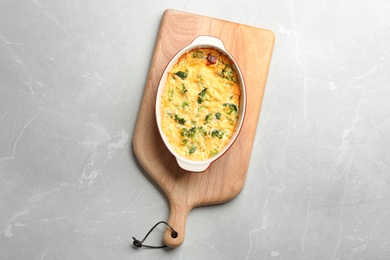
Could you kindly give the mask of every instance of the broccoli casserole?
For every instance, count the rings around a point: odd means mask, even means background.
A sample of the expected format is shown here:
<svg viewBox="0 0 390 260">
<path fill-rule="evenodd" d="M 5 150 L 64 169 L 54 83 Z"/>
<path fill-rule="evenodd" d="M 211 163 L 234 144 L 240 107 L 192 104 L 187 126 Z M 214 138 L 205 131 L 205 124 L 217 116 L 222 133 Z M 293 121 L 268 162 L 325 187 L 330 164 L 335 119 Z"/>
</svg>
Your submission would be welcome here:
<svg viewBox="0 0 390 260">
<path fill-rule="evenodd" d="M 210 158 L 219 153 L 229 141 L 236 128 L 240 106 L 240 88 L 236 73 L 229 58 L 213 48 L 199 48 L 183 54 L 178 61 L 168 73 L 161 100 L 161 130 L 176 153 L 191 160 L 204 160 Z"/>
</svg>

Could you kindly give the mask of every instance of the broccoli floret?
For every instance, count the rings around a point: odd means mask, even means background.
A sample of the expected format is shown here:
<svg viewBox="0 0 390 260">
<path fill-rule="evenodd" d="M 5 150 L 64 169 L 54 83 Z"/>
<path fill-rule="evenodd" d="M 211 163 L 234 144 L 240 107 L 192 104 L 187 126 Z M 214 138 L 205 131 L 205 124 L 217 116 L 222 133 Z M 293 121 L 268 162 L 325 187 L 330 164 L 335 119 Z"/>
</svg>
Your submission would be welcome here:
<svg viewBox="0 0 390 260">
<path fill-rule="evenodd" d="M 184 101 L 183 101 L 182 105 L 182 109 L 186 109 L 184 108 L 189 107 L 189 102 L 190 101 L 186 100 Z"/>
<path fill-rule="evenodd" d="M 206 134 L 206 130 L 202 127 L 195 127 L 195 126 L 189 129 L 185 128 L 183 128 L 181 129 L 180 134 L 184 137 L 190 138 L 194 140 L 194 141 L 198 141 L 198 134 L 202 134 L 204 137 Z"/>
<path fill-rule="evenodd" d="M 203 103 L 204 99 L 206 94 L 207 88 L 205 88 L 198 94 L 198 98 L 197 102 L 200 104 Z"/>
<path fill-rule="evenodd" d="M 174 120 L 179 123 L 179 124 L 184 125 L 186 121 L 184 120 L 186 119 L 179 117 L 176 113 L 175 116 Z"/>
<path fill-rule="evenodd" d="M 171 87 L 168 92 L 168 100 L 171 101 L 172 101 L 172 99 L 174 95 L 174 91 Z"/>
<path fill-rule="evenodd" d="M 175 73 L 173 73 L 182 79 L 184 80 L 188 75 L 188 71 L 182 72 L 184 71 L 179 71 Z"/>
<path fill-rule="evenodd" d="M 235 82 L 233 71 L 233 70 L 230 64 L 226 64 L 224 68 L 222 70 L 220 74 L 220 76 L 229 80 Z"/>
<path fill-rule="evenodd" d="M 189 145 L 189 151 L 188 149 L 189 154 L 193 154 L 196 150 L 197 148 L 193 143 L 190 147 Z"/>
<path fill-rule="evenodd" d="M 210 157 L 214 156 L 214 155 L 218 154 L 218 150 L 215 149 L 210 152 Z"/>
<path fill-rule="evenodd" d="M 214 114 L 210 113 L 205 117 L 205 124 L 209 123 L 212 118 L 212 115 Z"/>
<path fill-rule="evenodd" d="M 194 51 L 193 54 L 193 58 L 204 58 L 205 56 L 202 51 Z"/>
<path fill-rule="evenodd" d="M 221 130 L 216 129 L 212 131 L 211 135 L 212 137 L 216 137 L 220 139 L 222 139 L 225 134 L 225 132 Z"/>
<path fill-rule="evenodd" d="M 184 83 L 180 83 L 179 86 L 179 91 L 183 94 L 187 93 L 187 91 L 186 87 Z"/>
<path fill-rule="evenodd" d="M 227 108 L 226 113 L 229 115 L 233 113 L 231 112 L 233 112 L 237 113 L 238 111 L 237 106 L 234 104 L 230 103 L 226 103 L 222 105 Z"/>
<path fill-rule="evenodd" d="M 221 113 L 217 112 L 215 115 L 215 118 L 218 120 L 220 120 L 221 116 Z"/>
</svg>

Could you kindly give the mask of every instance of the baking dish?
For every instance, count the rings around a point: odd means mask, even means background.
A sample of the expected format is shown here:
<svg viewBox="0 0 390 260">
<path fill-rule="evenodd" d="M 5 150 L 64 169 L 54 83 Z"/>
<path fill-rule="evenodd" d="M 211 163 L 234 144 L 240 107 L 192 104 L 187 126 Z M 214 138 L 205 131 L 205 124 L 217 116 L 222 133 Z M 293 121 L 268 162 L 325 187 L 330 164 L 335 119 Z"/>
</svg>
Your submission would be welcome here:
<svg viewBox="0 0 390 260">
<path fill-rule="evenodd" d="M 182 49 L 170 60 L 163 73 L 160 80 L 157 92 L 155 108 L 155 111 L 158 129 L 163 141 L 168 149 L 175 157 L 179 166 L 183 169 L 192 172 L 201 172 L 207 170 L 210 164 L 222 156 L 232 145 L 237 138 L 244 122 L 246 107 L 246 92 L 245 85 L 242 73 L 237 63 L 234 58 L 226 49 L 222 41 L 216 37 L 208 36 L 198 36 L 187 46 Z M 226 145 L 219 152 L 219 153 L 210 158 L 203 160 L 191 160 L 176 153 L 174 149 L 163 132 L 161 126 L 161 102 L 163 90 L 167 79 L 168 72 L 170 72 L 172 68 L 183 54 L 197 48 L 212 48 L 218 51 L 227 57 L 232 62 L 231 66 L 235 71 L 237 75 L 237 80 L 241 91 L 239 108 L 236 129 Z"/>
</svg>

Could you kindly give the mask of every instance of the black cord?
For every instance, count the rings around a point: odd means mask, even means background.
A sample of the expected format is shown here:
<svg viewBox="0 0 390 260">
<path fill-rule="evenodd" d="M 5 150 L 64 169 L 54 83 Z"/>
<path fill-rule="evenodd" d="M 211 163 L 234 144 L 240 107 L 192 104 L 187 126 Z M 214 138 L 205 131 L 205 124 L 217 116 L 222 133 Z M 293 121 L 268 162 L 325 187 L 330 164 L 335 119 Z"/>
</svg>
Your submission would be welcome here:
<svg viewBox="0 0 390 260">
<path fill-rule="evenodd" d="M 164 248 L 168 246 L 166 245 L 156 246 L 144 245 L 143 243 L 151 232 L 160 224 L 164 224 L 170 228 L 172 232 L 171 233 L 171 237 L 173 238 L 177 238 L 178 234 L 168 223 L 164 221 L 159 221 L 161 222 L 156 223 L 149 231 L 143 239 L 142 241 L 138 240 L 134 237 L 132 237 L 133 239 L 133 246 L 137 248 L 145 247 L 148 248 L 155 248 L 153 249 L 160 248 Z"/>
</svg>

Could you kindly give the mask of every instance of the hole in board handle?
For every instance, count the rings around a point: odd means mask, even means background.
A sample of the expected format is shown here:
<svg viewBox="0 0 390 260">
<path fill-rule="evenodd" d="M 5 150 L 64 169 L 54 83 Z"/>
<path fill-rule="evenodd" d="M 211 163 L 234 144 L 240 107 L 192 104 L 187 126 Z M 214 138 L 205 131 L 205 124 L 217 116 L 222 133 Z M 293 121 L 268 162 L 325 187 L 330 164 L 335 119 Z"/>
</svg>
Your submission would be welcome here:
<svg viewBox="0 0 390 260">
<path fill-rule="evenodd" d="M 178 233 L 176 231 L 172 231 L 171 236 L 171 237 L 175 239 L 176 238 L 178 237 Z"/>
</svg>

